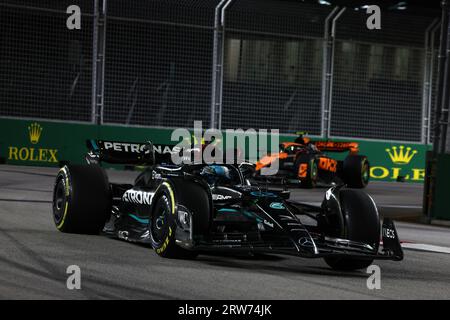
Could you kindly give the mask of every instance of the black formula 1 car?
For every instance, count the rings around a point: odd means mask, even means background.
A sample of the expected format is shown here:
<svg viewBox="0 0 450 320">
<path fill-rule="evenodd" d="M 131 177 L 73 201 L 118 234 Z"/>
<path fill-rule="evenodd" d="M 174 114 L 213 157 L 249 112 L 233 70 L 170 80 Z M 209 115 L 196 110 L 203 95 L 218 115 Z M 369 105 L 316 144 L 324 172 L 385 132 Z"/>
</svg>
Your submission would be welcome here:
<svg viewBox="0 0 450 320">
<path fill-rule="evenodd" d="M 329 185 L 336 181 L 340 181 L 352 188 L 362 188 L 366 187 L 369 181 L 370 171 L 370 165 L 366 156 L 358 154 L 359 150 L 357 142 L 312 141 L 301 133 L 296 133 L 299 135 L 294 142 L 288 142 L 280 143 L 280 152 L 267 155 L 260 159 L 256 164 L 256 179 L 267 179 L 271 181 L 277 180 L 292 184 L 297 184 L 303 187 L 310 188 L 315 187 L 318 183 Z M 272 164 L 274 162 L 278 162 L 279 169 L 277 175 L 267 176 L 260 175 L 261 169 Z M 336 160 L 324 153 L 327 152 L 350 152 L 344 160 Z"/>
<path fill-rule="evenodd" d="M 159 256 L 170 258 L 194 258 L 197 254 L 212 251 L 217 251 L 284 254 L 307 258 L 322 258 L 334 269 L 353 270 L 367 267 L 376 259 L 403 260 L 403 254 L 393 222 L 386 218 L 381 225 L 376 206 L 371 197 L 362 191 L 336 186 L 327 190 L 321 207 L 290 201 L 288 190 L 270 190 L 251 185 L 247 177 L 252 175 L 253 165 L 244 163 L 239 165 L 227 164 L 214 165 L 202 164 L 179 165 L 155 163 L 154 145 L 105 141 L 89 141 L 90 150 L 87 156 L 88 165 L 67 165 L 61 168 L 56 178 L 53 199 L 53 218 L 57 229 L 62 232 L 88 234 L 102 234 L 134 242 L 149 244 Z M 122 184 L 110 183 L 105 172 L 98 164 L 103 161 L 148 166 L 138 175 L 133 184 Z"/>
</svg>

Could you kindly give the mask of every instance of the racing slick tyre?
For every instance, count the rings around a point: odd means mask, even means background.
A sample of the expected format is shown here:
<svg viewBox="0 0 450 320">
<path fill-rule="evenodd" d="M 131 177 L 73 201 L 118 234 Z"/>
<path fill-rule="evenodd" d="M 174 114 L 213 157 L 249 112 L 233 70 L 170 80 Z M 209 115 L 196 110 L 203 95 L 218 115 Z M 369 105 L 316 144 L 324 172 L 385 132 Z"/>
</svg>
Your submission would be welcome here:
<svg viewBox="0 0 450 320">
<path fill-rule="evenodd" d="M 110 188 L 107 176 L 103 169 L 96 165 L 66 165 L 60 169 L 57 175 L 53 193 L 53 216 L 56 227 L 59 231 L 68 233 L 91 234 L 98 234 L 103 228 L 111 213 L 112 200 Z"/>
<path fill-rule="evenodd" d="M 368 160 L 366 156 L 356 155 L 349 155 L 344 159 L 343 166 L 343 178 L 348 187 L 355 188 L 365 188 L 369 182 L 370 170 L 370 166 Z"/>
<path fill-rule="evenodd" d="M 297 177 L 301 182 L 301 187 L 309 188 L 313 188 L 316 186 L 318 177 L 318 168 L 316 158 L 313 156 L 305 154 L 300 154 L 296 159 L 294 163 L 294 171 Z"/>
<path fill-rule="evenodd" d="M 185 182 L 190 185 L 184 185 L 183 192 L 189 200 L 183 199 L 176 199 L 173 183 L 163 182 L 157 191 L 154 197 L 155 205 L 151 216 L 149 228 L 150 228 L 150 234 L 151 244 L 153 248 L 159 256 L 167 258 L 180 259 L 191 259 L 197 257 L 197 252 L 180 247 L 176 242 L 177 214 L 176 203 L 180 208 L 180 205 L 189 209 L 188 210 L 194 213 L 192 217 L 192 227 L 193 233 L 202 233 L 210 225 L 206 225 L 209 220 L 209 200 L 207 192 L 197 184 L 192 182 Z"/>
<path fill-rule="evenodd" d="M 380 220 L 378 211 L 372 199 L 365 192 L 358 190 L 345 189 L 340 191 L 339 195 L 342 212 L 342 217 L 344 220 L 340 227 L 334 226 L 337 234 L 332 234 L 329 236 L 341 238 L 364 243 L 370 245 L 373 249 L 374 254 L 378 251 L 380 236 Z M 366 268 L 373 263 L 373 259 L 363 259 L 340 257 L 326 257 L 325 262 L 333 269 L 346 271 L 355 270 Z"/>
</svg>

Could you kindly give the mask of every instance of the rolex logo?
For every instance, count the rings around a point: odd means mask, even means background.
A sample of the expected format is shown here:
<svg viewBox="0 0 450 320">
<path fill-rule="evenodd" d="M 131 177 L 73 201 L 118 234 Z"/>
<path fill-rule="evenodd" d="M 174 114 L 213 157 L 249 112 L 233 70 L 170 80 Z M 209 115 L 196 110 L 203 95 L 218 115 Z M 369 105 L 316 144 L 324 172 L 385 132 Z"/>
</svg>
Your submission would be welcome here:
<svg viewBox="0 0 450 320">
<path fill-rule="evenodd" d="M 30 141 L 32 144 L 36 144 L 38 143 L 43 129 L 39 124 L 35 122 L 36 123 L 32 123 L 28 128 Z"/>
<path fill-rule="evenodd" d="M 390 149 L 386 149 L 386 151 L 391 159 L 393 163 L 400 164 L 408 164 L 412 159 L 417 152 L 417 150 L 412 150 L 411 146 L 406 148 L 402 145 L 398 148 L 395 146 Z"/>
</svg>

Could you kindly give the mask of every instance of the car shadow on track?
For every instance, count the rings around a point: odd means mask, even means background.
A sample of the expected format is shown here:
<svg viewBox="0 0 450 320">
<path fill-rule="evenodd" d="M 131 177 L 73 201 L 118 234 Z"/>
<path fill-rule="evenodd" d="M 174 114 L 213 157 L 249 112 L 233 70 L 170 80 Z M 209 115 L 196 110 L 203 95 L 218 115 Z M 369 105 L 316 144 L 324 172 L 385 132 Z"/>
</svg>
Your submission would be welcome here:
<svg viewBox="0 0 450 320">
<path fill-rule="evenodd" d="M 298 265 L 290 265 L 286 262 L 291 259 L 284 256 L 272 254 L 259 253 L 255 254 L 251 253 L 215 252 L 201 252 L 196 258 L 192 260 L 202 264 L 218 267 L 251 270 L 262 272 L 277 273 L 283 272 L 295 274 L 303 274 L 341 277 L 358 278 L 367 278 L 367 275 L 364 270 L 356 271 L 341 271 L 333 270 L 329 267 L 317 266 L 308 266 L 302 265 L 302 261 L 305 261 L 305 259 L 298 258 Z M 137 243 L 134 245 L 151 249 L 150 244 Z M 275 262 L 277 264 L 271 264 Z"/>
<path fill-rule="evenodd" d="M 350 272 L 333 270 L 329 268 L 321 266 L 301 266 L 302 260 L 298 259 L 298 265 L 289 265 L 288 263 L 282 264 L 288 259 L 282 256 L 267 254 L 259 254 L 255 256 L 249 255 L 245 255 L 208 253 L 200 255 L 196 260 L 203 263 L 213 266 L 220 267 L 241 269 L 278 274 L 282 272 L 294 274 L 301 274 L 325 276 L 345 277 L 354 278 L 367 278 L 367 274 L 363 270 Z M 275 264 L 270 264 L 273 262 L 278 262 Z"/>
</svg>

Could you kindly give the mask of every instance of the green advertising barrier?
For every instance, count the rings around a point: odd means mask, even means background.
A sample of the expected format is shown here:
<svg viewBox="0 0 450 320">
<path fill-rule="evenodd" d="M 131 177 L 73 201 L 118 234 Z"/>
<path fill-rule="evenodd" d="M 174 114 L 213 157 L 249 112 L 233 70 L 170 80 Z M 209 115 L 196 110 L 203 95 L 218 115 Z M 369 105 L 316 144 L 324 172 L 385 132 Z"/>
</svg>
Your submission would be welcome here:
<svg viewBox="0 0 450 320">
<path fill-rule="evenodd" d="M 60 161 L 68 161 L 72 163 L 84 163 L 84 156 L 87 150 L 86 145 L 86 139 L 108 139 L 120 141 L 147 141 L 150 136 L 155 143 L 166 143 L 166 137 L 170 137 L 171 130 L 165 129 L 130 128 L 119 126 L 101 126 L 89 124 L 67 123 L 53 122 L 34 120 L 22 120 L 0 119 L 0 158 L 2 158 L 9 164 L 19 165 L 50 166 L 58 166 Z"/>
<path fill-rule="evenodd" d="M 436 173 L 436 182 L 435 193 L 433 199 L 431 210 L 431 215 L 433 219 L 450 220 L 450 204 L 449 200 L 450 180 L 450 154 L 438 154 Z"/>
<path fill-rule="evenodd" d="M 0 156 L 6 163 L 17 165 L 58 166 L 60 161 L 68 161 L 72 163 L 83 163 L 87 139 L 99 139 L 123 141 L 140 142 L 151 140 L 156 144 L 171 144 L 171 129 L 140 128 L 134 127 L 69 123 L 54 122 L 35 120 L 0 119 Z M 360 153 L 368 156 L 371 166 L 371 176 L 372 180 L 396 181 L 399 175 L 407 182 L 423 182 L 425 171 L 425 154 L 429 146 L 425 145 L 353 140 L 359 143 Z M 280 136 L 280 141 L 293 141 L 296 137 L 290 136 Z M 342 160 L 346 155 L 336 153 L 332 156 Z"/>
</svg>

